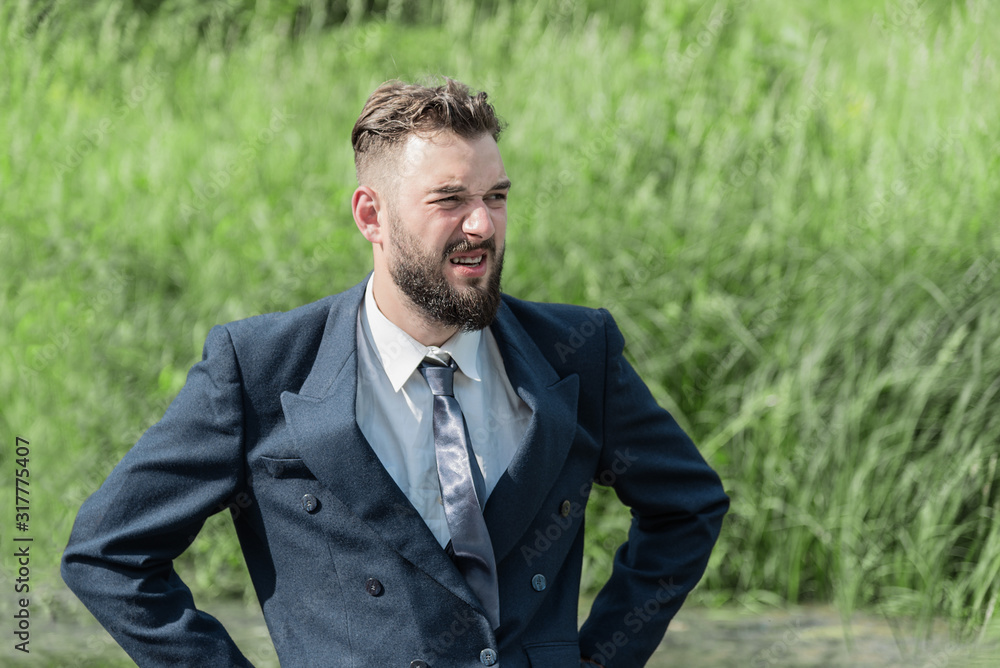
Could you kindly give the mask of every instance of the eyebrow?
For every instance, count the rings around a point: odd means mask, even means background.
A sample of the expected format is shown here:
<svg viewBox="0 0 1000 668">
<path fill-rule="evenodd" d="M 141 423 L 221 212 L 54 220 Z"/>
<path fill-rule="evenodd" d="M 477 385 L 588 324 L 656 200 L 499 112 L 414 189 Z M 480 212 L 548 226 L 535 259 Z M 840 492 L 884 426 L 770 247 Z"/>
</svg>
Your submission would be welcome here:
<svg viewBox="0 0 1000 668">
<path fill-rule="evenodd" d="M 456 185 L 448 185 L 428 190 L 427 194 L 442 194 L 449 195 L 463 193 L 467 190 L 464 186 Z M 499 190 L 509 190 L 511 187 L 511 182 L 508 180 L 503 180 L 498 182 L 488 189 L 488 192 Z"/>
</svg>

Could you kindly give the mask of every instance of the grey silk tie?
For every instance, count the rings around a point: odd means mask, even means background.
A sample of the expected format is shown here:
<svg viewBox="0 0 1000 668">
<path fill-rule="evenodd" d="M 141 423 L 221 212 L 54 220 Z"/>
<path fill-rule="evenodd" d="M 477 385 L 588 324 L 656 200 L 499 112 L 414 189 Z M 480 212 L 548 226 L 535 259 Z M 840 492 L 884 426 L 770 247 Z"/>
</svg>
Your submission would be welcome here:
<svg viewBox="0 0 1000 668">
<path fill-rule="evenodd" d="M 497 570 L 491 541 L 482 512 L 485 499 L 485 486 L 481 472 L 472 450 L 467 428 L 462 412 L 453 392 L 453 377 L 457 364 L 450 358 L 447 363 L 433 357 L 426 357 L 420 367 L 420 371 L 427 381 L 434 397 L 433 410 L 433 427 L 438 474 L 446 520 L 452 538 L 453 560 L 481 602 L 494 630 L 499 627 L 499 604 Z"/>
</svg>

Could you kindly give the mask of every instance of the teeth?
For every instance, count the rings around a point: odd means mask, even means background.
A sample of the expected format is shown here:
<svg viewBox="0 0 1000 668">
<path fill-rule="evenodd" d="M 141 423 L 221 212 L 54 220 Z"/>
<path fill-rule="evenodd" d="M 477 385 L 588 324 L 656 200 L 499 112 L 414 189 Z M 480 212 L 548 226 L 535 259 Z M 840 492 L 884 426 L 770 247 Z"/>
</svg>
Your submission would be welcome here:
<svg viewBox="0 0 1000 668">
<path fill-rule="evenodd" d="M 481 263 L 483 257 L 481 256 L 477 258 L 470 258 L 466 257 L 454 258 L 450 261 L 454 264 L 459 264 L 471 266 L 475 266 Z"/>
</svg>

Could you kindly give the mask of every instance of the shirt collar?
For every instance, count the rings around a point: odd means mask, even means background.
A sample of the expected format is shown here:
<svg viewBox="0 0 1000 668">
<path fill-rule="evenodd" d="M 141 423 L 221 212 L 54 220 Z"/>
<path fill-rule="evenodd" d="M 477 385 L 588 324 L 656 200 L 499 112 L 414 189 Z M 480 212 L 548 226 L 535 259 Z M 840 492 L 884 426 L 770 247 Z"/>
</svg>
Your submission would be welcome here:
<svg viewBox="0 0 1000 668">
<path fill-rule="evenodd" d="M 441 351 L 448 353 L 455 361 L 462 373 L 474 381 L 481 381 L 479 362 L 481 331 L 457 332 L 439 347 L 424 346 L 384 316 L 375 302 L 373 291 L 374 275 L 372 275 L 366 287 L 362 321 L 367 336 L 393 388 L 397 392 L 417 369 L 428 352 Z"/>
</svg>

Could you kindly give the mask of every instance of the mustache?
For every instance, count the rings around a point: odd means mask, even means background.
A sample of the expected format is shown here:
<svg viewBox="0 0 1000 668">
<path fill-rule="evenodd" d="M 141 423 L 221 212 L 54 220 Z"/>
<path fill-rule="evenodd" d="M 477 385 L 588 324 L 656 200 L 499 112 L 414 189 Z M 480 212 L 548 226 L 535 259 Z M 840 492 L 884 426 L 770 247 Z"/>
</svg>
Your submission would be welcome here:
<svg viewBox="0 0 1000 668">
<path fill-rule="evenodd" d="M 481 250 L 496 251 L 495 242 L 492 237 L 480 243 L 473 243 L 464 239 L 456 242 L 445 248 L 443 255 L 444 261 L 453 253 L 459 252 L 460 253 Z"/>
</svg>

